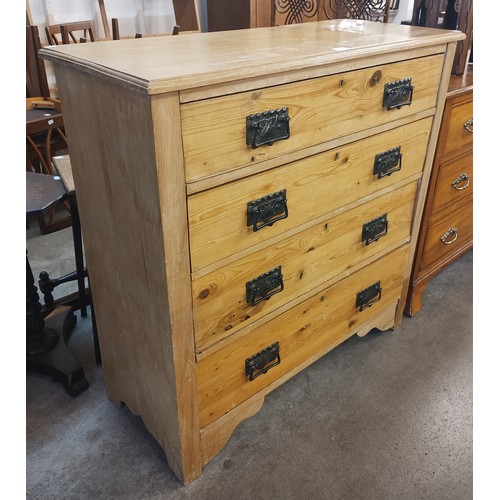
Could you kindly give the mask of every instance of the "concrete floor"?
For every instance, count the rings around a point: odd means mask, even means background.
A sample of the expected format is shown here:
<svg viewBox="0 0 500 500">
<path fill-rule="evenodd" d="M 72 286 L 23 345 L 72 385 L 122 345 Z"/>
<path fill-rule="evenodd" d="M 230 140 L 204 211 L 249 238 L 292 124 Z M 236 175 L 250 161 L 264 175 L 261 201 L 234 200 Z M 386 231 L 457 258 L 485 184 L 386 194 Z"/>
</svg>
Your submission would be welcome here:
<svg viewBox="0 0 500 500">
<path fill-rule="evenodd" d="M 459 500 L 472 498 L 472 271 L 473 253 L 469 252 L 432 280 L 425 291 L 422 312 L 413 318 L 405 318 L 401 328 L 391 332 L 372 332 L 363 339 L 355 336 L 270 394 L 259 412 L 238 427 L 225 447 L 205 468 L 202 476 L 187 486 L 183 486 L 170 471 L 162 450 L 137 417 L 126 408 L 117 408 L 107 399 L 102 368 L 95 365 L 90 318 L 80 318 L 68 344 L 83 365 L 90 388 L 73 400 L 62 387 L 43 375 L 28 372 L 26 391 L 26 490 L 28 499 L 191 499 L 212 500 L 259 499 Z M 41 269 L 52 270 L 55 275 L 72 270 L 70 229 L 40 238 L 33 229 L 28 232 L 27 244 L 35 277 Z"/>
</svg>

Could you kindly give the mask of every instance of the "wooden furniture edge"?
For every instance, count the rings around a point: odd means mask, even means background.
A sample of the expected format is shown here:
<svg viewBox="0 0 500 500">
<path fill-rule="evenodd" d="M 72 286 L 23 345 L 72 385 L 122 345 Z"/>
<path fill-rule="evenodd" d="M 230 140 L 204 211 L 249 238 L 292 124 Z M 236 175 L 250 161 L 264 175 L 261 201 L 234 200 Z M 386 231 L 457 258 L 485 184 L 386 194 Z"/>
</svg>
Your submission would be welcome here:
<svg viewBox="0 0 500 500">
<path fill-rule="evenodd" d="M 395 327 L 399 327 L 402 321 L 408 293 L 415 254 L 418 242 L 419 229 L 421 225 L 422 217 L 434 159 L 446 97 L 452 67 L 457 43 L 456 41 L 448 44 L 442 69 L 441 78 L 437 97 L 436 108 L 428 144 L 425 162 L 418 192 L 411 232 L 412 238 L 410 244 L 410 250 L 404 274 L 402 292 L 402 299 L 399 303 L 396 313 Z"/>
<path fill-rule="evenodd" d="M 202 467 L 200 449 L 196 376 L 195 370 L 193 313 L 192 308 L 190 267 L 189 262 L 185 257 L 189 252 L 187 207 L 184 183 L 182 140 L 178 93 L 173 93 L 152 97 L 151 102 L 152 118 L 155 140 L 156 163 L 162 225 L 168 302 L 170 307 L 172 353 L 177 387 L 177 396 L 181 447 L 182 473 L 175 472 L 185 485 L 200 475 Z"/>
<path fill-rule="evenodd" d="M 81 210 L 81 221 L 89 274 L 92 281 L 96 320 L 102 349 L 102 362 L 108 396 L 117 405 L 125 404 L 132 413 L 140 416 L 145 426 L 163 448 L 170 468 L 181 481 L 187 483 L 201 472 L 198 437 L 196 400 L 189 397 L 194 395 L 194 362 L 183 357 L 189 341 L 180 330 L 185 321 L 168 303 L 166 294 L 155 293 L 159 289 L 167 289 L 170 298 L 177 306 L 186 308 L 185 297 L 177 285 L 189 280 L 189 274 L 164 257 L 171 254 L 173 245 L 186 245 L 186 236 L 166 239 L 165 215 L 163 211 L 178 203 L 178 197 L 185 198 L 183 184 L 158 183 L 158 165 L 175 161 L 180 139 L 179 123 L 174 121 L 166 136 L 164 148 L 155 148 L 154 136 L 167 128 L 155 114 L 179 101 L 169 95 L 159 104 L 151 105 L 151 98 L 94 78 L 73 68 L 55 65 L 54 70 L 58 81 L 69 144 L 76 193 Z M 111 260 L 97 250 L 96 240 L 102 244 L 127 249 L 127 267 L 120 264 L 120 250 Z M 104 123 L 103 130 L 110 130 L 105 137 L 96 137 L 95 127 L 82 127 L 82 122 L 90 124 L 94 121 Z M 127 307 L 120 299 L 122 294 L 133 294 L 134 299 L 127 302 Z M 118 107 L 106 106 L 116 98 L 125 104 Z M 71 138 L 79 136 L 79 147 L 72 147 Z M 141 163 L 141 175 L 137 175 L 137 162 Z M 172 208 L 182 214 L 183 205 Z M 118 221 L 111 216 L 119 214 Z M 101 282 L 105 274 L 107 282 Z M 137 369 L 139 361 L 143 369 Z"/>
<path fill-rule="evenodd" d="M 310 59 L 303 56 L 292 60 L 286 59 L 281 62 L 277 59 L 267 62 L 252 61 L 244 66 L 234 68 L 226 66 L 222 69 L 209 72 L 186 75 L 168 76 L 150 81 L 95 63 L 83 58 L 65 52 L 65 46 L 48 46 L 41 49 L 39 56 L 56 64 L 78 67 L 80 71 L 87 72 L 100 79 L 115 81 L 119 84 L 143 93 L 153 94 L 174 92 L 184 89 L 192 89 L 202 86 L 208 86 L 248 79 L 261 78 L 271 74 L 282 73 L 304 69 L 311 65 Z M 349 60 L 353 65 L 357 59 L 369 59 L 380 55 L 438 45 L 445 43 L 454 43 L 465 38 L 464 34 L 458 31 L 436 30 L 436 34 L 405 40 L 344 51 L 331 51 L 314 58 L 314 66 L 335 65 Z M 132 42 L 136 43 L 147 39 L 139 39 Z M 259 29 L 277 29 L 275 28 L 255 28 Z M 332 21 L 321 21 L 326 24 Z M 121 43 L 119 41 L 106 43 Z"/>
</svg>

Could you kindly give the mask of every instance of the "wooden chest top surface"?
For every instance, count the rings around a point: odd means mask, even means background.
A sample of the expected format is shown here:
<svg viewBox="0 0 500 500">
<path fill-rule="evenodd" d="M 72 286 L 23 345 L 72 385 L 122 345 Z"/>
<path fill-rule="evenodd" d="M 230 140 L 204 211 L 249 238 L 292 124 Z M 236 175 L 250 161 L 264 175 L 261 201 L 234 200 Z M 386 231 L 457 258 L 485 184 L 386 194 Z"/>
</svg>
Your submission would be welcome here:
<svg viewBox="0 0 500 500">
<path fill-rule="evenodd" d="M 401 50 L 405 50 L 461 40 L 465 37 L 461 32 L 355 20 L 341 19 L 321 22 L 223 32 L 201 33 L 173 37 L 169 36 L 46 47 L 39 52 L 42 57 L 101 77 L 120 81 L 150 94 L 167 92 L 282 72 L 323 65 Z"/>
</svg>

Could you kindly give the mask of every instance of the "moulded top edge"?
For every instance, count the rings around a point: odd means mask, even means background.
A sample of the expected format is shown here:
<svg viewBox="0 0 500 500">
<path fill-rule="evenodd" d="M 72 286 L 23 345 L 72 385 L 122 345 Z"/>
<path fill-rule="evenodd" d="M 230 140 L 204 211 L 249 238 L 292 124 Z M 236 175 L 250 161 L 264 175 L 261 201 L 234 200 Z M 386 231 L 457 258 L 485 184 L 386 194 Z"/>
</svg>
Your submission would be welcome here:
<svg viewBox="0 0 500 500">
<path fill-rule="evenodd" d="M 111 80 L 115 80 L 149 94 L 169 92 L 314 66 L 318 66 L 390 52 L 464 40 L 465 35 L 459 31 L 417 27 L 357 20 L 341 19 L 266 28 L 259 28 L 221 32 L 197 33 L 174 36 L 149 37 L 95 43 L 49 46 L 42 49 L 39 54 L 45 59 Z"/>
</svg>

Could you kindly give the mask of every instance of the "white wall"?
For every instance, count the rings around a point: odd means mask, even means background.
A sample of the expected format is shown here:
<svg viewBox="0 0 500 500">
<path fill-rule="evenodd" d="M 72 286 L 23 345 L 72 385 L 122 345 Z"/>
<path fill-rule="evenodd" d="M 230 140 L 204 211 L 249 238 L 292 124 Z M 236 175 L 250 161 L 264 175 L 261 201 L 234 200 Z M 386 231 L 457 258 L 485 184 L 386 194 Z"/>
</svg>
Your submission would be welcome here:
<svg viewBox="0 0 500 500">
<path fill-rule="evenodd" d="M 399 24 L 403 21 L 411 20 L 413 11 L 414 0 L 400 0 L 399 10 L 397 14 L 391 22 L 394 23 Z"/>
<path fill-rule="evenodd" d="M 176 23 L 173 7 L 172 0 L 105 0 L 105 5 L 109 26 L 111 30 L 111 18 L 119 18 L 120 34 L 124 36 L 132 36 L 136 33 L 150 34 L 165 33 L 170 33 Z M 97 31 L 97 36 L 101 38 L 105 36 L 104 29 L 97 0 L 29 0 L 33 21 L 39 28 L 42 44 L 47 42 L 44 31 L 45 25 L 84 20 L 93 20 Z"/>
</svg>

